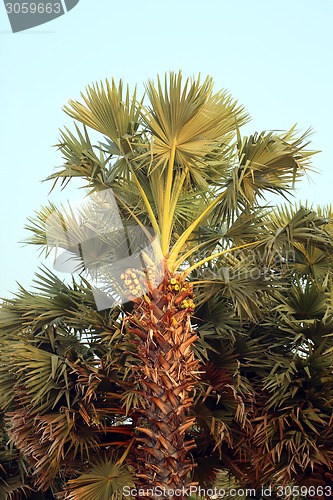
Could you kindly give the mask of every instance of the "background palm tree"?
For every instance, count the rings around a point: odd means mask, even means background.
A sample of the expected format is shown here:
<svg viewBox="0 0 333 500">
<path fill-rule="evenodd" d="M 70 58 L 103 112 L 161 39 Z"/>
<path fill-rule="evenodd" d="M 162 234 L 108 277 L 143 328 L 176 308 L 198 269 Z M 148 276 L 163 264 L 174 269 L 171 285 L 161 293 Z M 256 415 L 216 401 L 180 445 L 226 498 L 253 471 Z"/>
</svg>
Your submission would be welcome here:
<svg viewBox="0 0 333 500">
<path fill-rule="evenodd" d="M 23 491 L 40 491 L 51 498 L 90 499 L 122 498 L 124 486 L 171 489 L 214 484 L 220 471 L 228 471 L 240 485 L 317 485 L 323 488 L 332 487 L 332 313 L 331 309 L 332 217 L 331 207 L 315 210 L 309 206 L 288 206 L 276 209 L 263 204 L 267 192 L 287 197 L 296 182 L 309 168 L 308 132 L 298 138 L 294 127 L 286 133 L 265 132 L 242 138 L 239 128 L 249 120 L 245 111 L 225 91 L 214 93 L 212 79 L 183 81 L 181 74 L 170 73 L 155 83 L 149 81 L 142 101 L 114 81 L 88 87 L 82 103 L 71 100 L 65 110 L 76 121 L 74 133 L 64 129 L 58 146 L 64 158 L 64 167 L 48 178 L 65 185 L 73 177 L 82 177 L 91 195 L 112 188 L 124 230 L 109 236 L 95 232 L 96 214 L 89 205 L 82 208 L 80 217 L 49 204 L 33 217 L 26 228 L 33 233 L 29 241 L 49 251 L 51 246 L 60 246 L 75 256 L 78 268 L 87 274 L 67 285 L 45 268 L 36 276 L 35 293 L 21 288 L 14 299 L 3 302 L 0 318 L 1 337 L 0 402 L 4 417 L 4 452 L 1 456 L 4 494 L 13 499 Z M 150 246 L 150 255 L 134 240 L 141 252 L 141 265 L 118 270 L 117 264 L 124 240 L 135 223 Z M 97 310 L 96 293 L 86 280 L 107 261 L 109 265 L 106 279 L 123 304 Z M 87 237 L 87 227 L 95 254 L 85 259 L 80 245 Z M 88 134 L 88 127 L 101 134 L 101 142 L 94 146 Z M 49 227 L 50 217 L 54 221 L 51 241 Z M 72 238 L 63 238 L 65 226 Z"/>
</svg>

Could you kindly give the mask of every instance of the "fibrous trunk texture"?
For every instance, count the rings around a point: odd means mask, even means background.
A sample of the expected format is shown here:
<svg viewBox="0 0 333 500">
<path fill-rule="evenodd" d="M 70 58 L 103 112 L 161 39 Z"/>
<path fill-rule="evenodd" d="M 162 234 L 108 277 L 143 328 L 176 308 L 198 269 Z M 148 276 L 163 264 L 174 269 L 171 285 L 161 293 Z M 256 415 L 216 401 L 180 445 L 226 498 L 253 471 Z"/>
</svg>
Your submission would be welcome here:
<svg viewBox="0 0 333 500">
<path fill-rule="evenodd" d="M 135 304 L 133 313 L 126 318 L 127 329 L 136 345 L 138 363 L 133 367 L 132 378 L 137 387 L 140 402 L 139 415 L 136 430 L 136 440 L 133 463 L 141 490 L 147 490 L 146 496 L 140 498 L 173 498 L 172 490 L 186 491 L 190 484 L 190 472 L 194 466 L 189 456 L 189 451 L 195 447 L 193 440 L 185 439 L 185 433 L 196 421 L 189 416 L 189 409 L 193 403 L 193 387 L 197 379 L 198 362 L 191 347 L 197 338 L 191 327 L 191 316 L 194 306 L 192 298 L 192 287 L 190 283 L 184 282 L 181 275 L 171 275 L 166 271 L 163 280 L 155 289 L 148 280 L 149 292 L 142 298 L 131 297 Z M 135 284 L 138 280 L 136 273 L 127 270 L 126 282 Z M 161 495 L 161 491 L 166 491 L 165 495 Z"/>
</svg>

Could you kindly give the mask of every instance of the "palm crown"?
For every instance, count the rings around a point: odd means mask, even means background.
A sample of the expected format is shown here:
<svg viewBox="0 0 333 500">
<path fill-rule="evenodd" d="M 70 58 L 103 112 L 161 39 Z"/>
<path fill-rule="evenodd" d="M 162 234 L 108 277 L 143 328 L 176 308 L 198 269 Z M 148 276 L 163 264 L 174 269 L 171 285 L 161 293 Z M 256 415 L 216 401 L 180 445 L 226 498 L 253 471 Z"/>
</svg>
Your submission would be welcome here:
<svg viewBox="0 0 333 500">
<path fill-rule="evenodd" d="M 124 485 L 188 488 L 190 484 L 211 485 L 227 470 L 241 485 L 286 484 L 315 484 L 328 488 L 332 483 L 332 405 L 330 375 L 332 367 L 332 310 L 331 291 L 332 215 L 330 207 L 314 210 L 307 206 L 284 206 L 276 210 L 262 204 L 267 192 L 287 196 L 294 184 L 309 168 L 308 132 L 299 138 L 294 127 L 286 133 L 263 132 L 242 138 L 240 129 L 250 118 L 226 91 L 214 93 L 212 79 L 183 81 L 181 74 L 170 73 L 155 83 L 149 81 L 142 101 L 114 81 L 88 87 L 82 103 L 71 100 L 64 110 L 76 121 L 74 133 L 64 129 L 58 146 L 64 158 L 64 166 L 48 178 L 65 185 L 73 176 L 83 178 L 90 195 L 112 189 L 124 229 L 139 227 L 151 247 L 151 254 L 143 253 L 142 268 L 129 267 L 117 276 L 125 304 L 97 310 L 89 279 L 105 247 L 111 271 L 106 277 L 115 283 L 113 274 L 126 231 L 112 234 L 111 240 L 98 233 L 94 266 L 77 251 L 96 221 L 88 204 L 79 216 L 50 204 L 29 220 L 30 242 L 49 251 L 48 222 L 54 217 L 52 243 L 74 254 L 87 274 L 67 285 L 46 269 L 36 277 L 36 293 L 21 289 L 15 298 L 4 302 L 1 311 L 1 381 L 0 404 L 5 416 L 3 430 L 14 444 L 3 453 L 4 490 L 8 496 L 33 488 L 67 499 L 121 498 Z M 93 145 L 87 130 L 92 129 L 101 134 L 98 146 Z M 70 241 L 62 236 L 64 224 L 73 236 Z"/>
</svg>

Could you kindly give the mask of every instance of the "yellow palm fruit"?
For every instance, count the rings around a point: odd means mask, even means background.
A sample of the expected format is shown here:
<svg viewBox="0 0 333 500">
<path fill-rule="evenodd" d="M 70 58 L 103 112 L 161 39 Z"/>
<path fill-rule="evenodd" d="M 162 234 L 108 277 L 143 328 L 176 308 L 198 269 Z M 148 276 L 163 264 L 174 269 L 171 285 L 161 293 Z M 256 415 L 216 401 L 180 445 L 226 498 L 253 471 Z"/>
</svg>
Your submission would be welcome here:
<svg viewBox="0 0 333 500">
<path fill-rule="evenodd" d="M 174 278 L 171 278 L 170 283 L 171 285 L 175 285 L 177 282 L 178 281 Z"/>
</svg>

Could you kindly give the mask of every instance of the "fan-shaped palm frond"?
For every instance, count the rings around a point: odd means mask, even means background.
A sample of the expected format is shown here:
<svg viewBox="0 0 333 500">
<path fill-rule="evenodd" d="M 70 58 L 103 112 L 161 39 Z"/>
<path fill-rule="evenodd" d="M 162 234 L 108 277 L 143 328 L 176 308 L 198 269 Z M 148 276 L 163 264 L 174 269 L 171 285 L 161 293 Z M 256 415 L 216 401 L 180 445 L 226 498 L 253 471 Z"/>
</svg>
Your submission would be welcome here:
<svg viewBox="0 0 333 500">
<path fill-rule="evenodd" d="M 134 478 L 133 473 L 124 466 L 119 464 L 116 458 L 112 457 L 105 457 L 94 463 L 89 464 L 88 468 L 89 470 L 77 478 L 68 481 L 66 494 L 63 498 L 67 500 L 115 500 L 124 498 L 124 493 L 130 492 L 134 485 Z"/>
<path fill-rule="evenodd" d="M 129 88 L 127 87 L 125 95 L 124 94 L 122 81 L 118 86 L 112 78 L 111 83 L 107 82 L 86 87 L 86 95 L 82 94 L 84 104 L 71 100 L 64 110 L 73 118 L 98 131 L 108 137 L 113 141 L 114 147 L 118 148 L 118 154 L 124 154 L 125 150 L 128 150 L 126 138 L 130 135 L 134 135 L 138 127 L 139 113 L 138 105 L 136 101 L 136 91 L 130 96 Z"/>
</svg>

